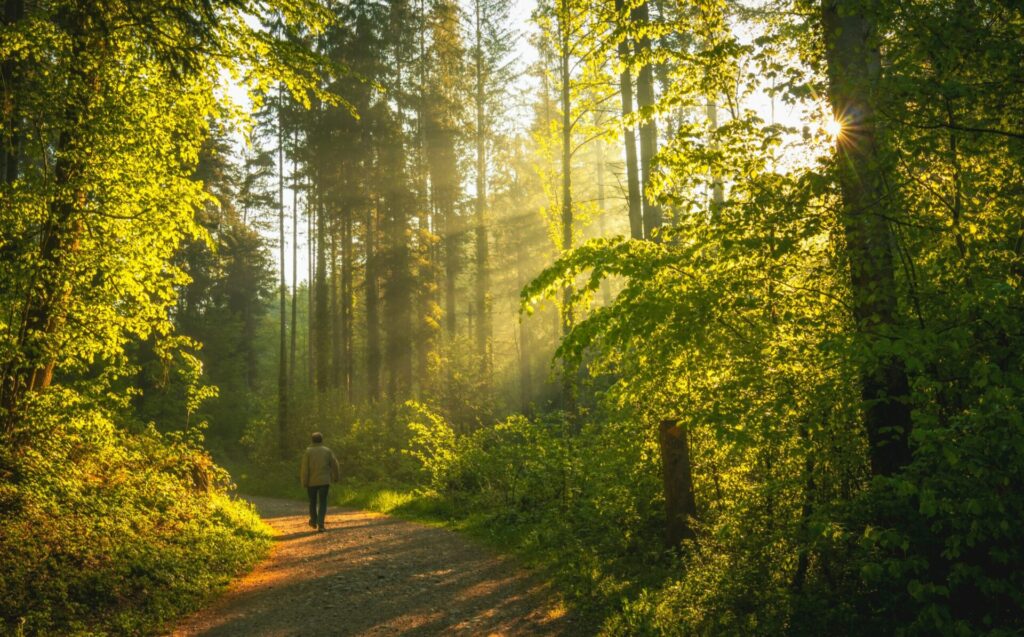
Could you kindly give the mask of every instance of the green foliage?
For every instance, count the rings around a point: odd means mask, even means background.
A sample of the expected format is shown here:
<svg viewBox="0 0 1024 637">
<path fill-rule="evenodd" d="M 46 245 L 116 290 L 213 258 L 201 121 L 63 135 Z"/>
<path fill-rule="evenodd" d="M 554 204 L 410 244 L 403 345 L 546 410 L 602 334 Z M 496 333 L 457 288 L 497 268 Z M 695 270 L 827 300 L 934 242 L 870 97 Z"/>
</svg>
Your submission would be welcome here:
<svg viewBox="0 0 1024 637">
<path fill-rule="evenodd" d="M 18 476 L 18 509 L 6 508 L 4 524 L 0 526 L 0 615 L 10 631 L 17 628 L 28 634 L 149 634 L 187 610 L 196 608 L 235 576 L 263 557 L 269 548 L 269 531 L 248 504 L 227 497 L 228 476 L 201 449 L 201 437 L 194 428 L 191 434 L 161 434 L 151 427 L 135 435 L 117 428 L 106 415 L 86 405 L 71 406 L 72 395 L 55 389 L 33 407 L 32 430 L 25 433 L 46 444 L 17 458 L 4 457 L 6 467 Z M 54 417 L 54 403 L 62 407 Z"/>
</svg>

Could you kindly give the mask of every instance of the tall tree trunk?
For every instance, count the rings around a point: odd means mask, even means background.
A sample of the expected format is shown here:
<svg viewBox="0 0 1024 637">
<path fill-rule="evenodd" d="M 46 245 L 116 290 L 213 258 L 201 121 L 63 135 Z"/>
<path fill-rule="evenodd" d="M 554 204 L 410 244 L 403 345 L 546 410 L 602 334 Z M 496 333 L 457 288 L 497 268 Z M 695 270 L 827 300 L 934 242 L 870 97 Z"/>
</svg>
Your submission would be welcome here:
<svg viewBox="0 0 1024 637">
<path fill-rule="evenodd" d="M 292 233 L 292 287 L 290 330 L 290 345 L 288 379 L 289 389 L 294 391 L 295 384 L 297 347 L 297 279 L 298 263 L 297 259 L 298 251 L 298 227 L 299 223 L 298 202 L 298 185 L 295 180 L 293 168 L 293 177 L 292 192 L 293 196 Z M 297 132 L 293 138 L 297 144 Z"/>
<path fill-rule="evenodd" d="M 532 366 L 533 356 L 533 347 L 530 330 L 527 325 L 527 321 L 520 317 L 518 324 L 520 408 L 524 413 L 529 413 L 533 392 Z M 523 231 L 514 231 L 511 233 L 516 255 L 517 289 L 522 290 L 529 282 L 530 276 L 525 267 L 529 262 L 528 239 Z M 513 207 L 517 220 L 523 209 L 523 190 L 517 176 L 513 182 L 511 188 Z M 528 213 L 522 213 L 524 217 Z"/>
<path fill-rule="evenodd" d="M 635 239 L 644 239 L 644 231 L 641 196 L 637 160 L 637 153 L 635 129 L 632 125 L 624 124 L 623 133 L 625 152 L 628 207 L 631 233 L 631 237 Z M 629 41 L 625 37 L 618 43 L 618 55 L 621 63 L 625 65 L 619 79 L 622 113 L 625 118 L 633 114 L 633 93 L 631 73 L 628 65 L 629 57 Z M 615 8 L 620 15 L 620 19 L 624 20 L 624 0 L 615 0 Z"/>
<path fill-rule="evenodd" d="M 605 151 L 603 139 L 599 138 L 595 141 L 596 151 L 597 195 L 599 232 L 601 237 L 605 237 L 607 232 L 605 179 Z M 611 292 L 609 280 L 603 276 L 600 286 L 603 305 L 607 307 L 611 301 Z M 596 125 L 600 128 L 603 124 L 600 114 L 596 118 Z"/>
<path fill-rule="evenodd" d="M 388 397 L 393 401 L 398 402 L 408 395 L 412 382 L 412 342 L 411 333 L 412 279 L 410 270 L 407 215 L 409 198 L 404 177 L 399 175 L 400 184 L 396 186 L 387 204 L 387 217 L 385 230 L 388 259 L 388 277 L 385 289 L 385 326 L 387 338 L 386 355 L 388 378 Z"/>
<path fill-rule="evenodd" d="M 330 383 L 336 395 L 343 385 L 343 347 L 342 282 L 343 276 L 342 267 L 339 261 L 340 252 L 339 248 L 341 228 L 343 224 L 342 219 L 345 212 L 339 209 L 333 217 L 330 239 L 330 262 L 331 274 L 329 283 L 330 297 L 330 348 L 331 360 Z"/>
<path fill-rule="evenodd" d="M 417 218 L 416 249 L 418 285 L 416 295 L 417 325 L 415 370 L 417 398 L 422 398 L 430 393 L 433 386 L 431 363 L 431 353 L 436 350 L 437 332 L 434 307 L 435 303 L 436 273 L 434 262 L 433 238 L 431 230 L 432 203 L 428 183 L 429 174 L 427 126 L 428 112 L 428 84 L 430 77 L 426 43 L 427 23 L 425 0 L 419 0 L 417 5 L 419 22 L 422 26 L 418 34 L 419 59 L 417 69 L 420 88 L 417 101 L 415 171 L 415 183 Z"/>
<path fill-rule="evenodd" d="M 649 111 L 640 127 L 640 159 L 643 188 L 642 192 L 644 236 L 649 240 L 655 238 L 654 231 L 662 226 L 662 212 L 660 206 L 650 198 L 651 172 L 654 157 L 657 153 L 657 129 L 654 114 Z M 637 79 L 637 103 L 641 110 L 653 109 L 655 103 L 654 92 L 653 66 L 650 59 L 652 47 L 650 37 L 643 34 L 636 43 L 637 54 L 643 61 Z M 640 29 L 646 28 L 649 21 L 648 4 L 645 2 L 633 10 L 633 20 Z"/>
<path fill-rule="evenodd" d="M 315 279 L 315 270 L 314 266 L 316 237 L 315 232 L 315 213 L 314 192 L 312 183 L 307 179 L 307 199 L 306 203 L 307 219 L 307 277 L 308 285 L 307 308 L 307 385 L 312 389 L 315 385 L 315 341 L 314 337 Z"/>
<path fill-rule="evenodd" d="M 316 386 L 318 394 L 326 392 L 330 384 L 330 365 L 329 296 L 327 274 L 328 273 L 327 260 L 329 224 L 326 219 L 322 193 L 318 188 L 317 215 L 316 267 L 314 272 L 315 280 L 315 321 L 314 340 L 316 344 L 314 355 Z"/>
<path fill-rule="evenodd" d="M 560 98 L 562 126 L 561 136 L 562 148 L 561 166 L 562 170 L 561 190 L 562 198 L 561 202 L 562 250 L 567 251 L 573 247 L 572 235 L 573 229 L 572 172 L 571 162 L 572 156 L 571 139 L 572 131 L 570 53 L 569 14 L 568 0 L 562 0 L 559 15 Z M 564 365 L 562 371 L 562 394 L 563 404 L 568 412 L 575 412 L 575 371 Z M 561 317 L 561 334 L 563 339 L 567 336 L 573 325 L 572 296 L 571 286 L 566 286 L 563 291 L 563 297 Z"/>
<path fill-rule="evenodd" d="M 379 199 L 375 197 L 371 205 L 367 207 L 365 227 L 365 248 L 366 252 L 365 271 L 365 282 L 367 334 L 367 397 L 370 402 L 377 402 L 380 398 L 380 369 L 381 365 L 380 342 L 378 257 L 376 251 L 376 219 L 380 205 Z"/>
<path fill-rule="evenodd" d="M 475 31 L 476 53 L 475 57 L 476 155 L 476 190 L 475 213 L 476 273 L 475 299 L 477 320 L 476 339 L 477 352 L 481 362 L 481 372 L 484 382 L 489 385 L 492 367 L 491 354 L 491 323 L 488 299 L 489 289 L 489 281 L 488 236 L 485 215 L 487 196 L 487 161 L 486 152 L 487 124 L 485 118 L 485 94 L 486 86 L 483 57 L 483 42 L 481 18 L 481 4 L 478 0 L 475 4 Z"/>
<path fill-rule="evenodd" d="M 822 19 L 829 83 L 829 97 L 835 116 L 844 127 L 836 142 L 837 166 L 842 197 L 842 214 L 849 264 L 854 318 L 865 352 L 888 352 L 885 342 L 896 337 L 898 327 L 896 285 L 891 247 L 894 242 L 886 217 L 895 213 L 884 187 L 886 159 L 879 150 L 876 134 L 876 119 L 873 99 L 881 68 L 879 51 L 873 41 L 874 25 L 863 13 L 859 2 L 851 0 L 822 0 Z M 903 361 L 896 354 L 873 354 L 862 363 L 861 386 L 865 409 L 864 422 L 869 445 L 871 467 L 873 475 L 891 475 L 910 462 L 909 436 L 911 428 L 908 379 Z"/>
<path fill-rule="evenodd" d="M 341 272 L 342 276 L 341 291 L 342 295 L 341 304 L 342 323 L 341 328 L 341 339 L 342 343 L 341 354 L 343 360 L 342 375 L 342 388 L 347 402 L 351 404 L 353 399 L 352 388 L 354 370 L 353 347 L 353 253 L 352 237 L 354 212 L 351 206 L 343 212 L 342 225 L 342 265 Z"/>
<path fill-rule="evenodd" d="M 280 335 L 278 385 L 278 438 L 279 453 L 284 457 L 287 453 L 288 386 L 287 333 L 287 305 L 286 260 L 284 192 L 283 159 L 284 142 L 282 110 L 284 105 L 284 93 L 282 88 L 279 95 L 277 140 L 278 146 L 278 174 L 279 242 L 280 282 L 280 314 L 279 327 Z"/>
<path fill-rule="evenodd" d="M 695 537 L 689 521 L 696 513 L 696 509 L 692 478 L 692 468 L 686 430 L 675 420 L 661 420 L 659 430 L 659 438 L 662 460 L 663 487 L 666 506 L 666 540 L 669 547 L 678 547 L 683 540 Z"/>
</svg>

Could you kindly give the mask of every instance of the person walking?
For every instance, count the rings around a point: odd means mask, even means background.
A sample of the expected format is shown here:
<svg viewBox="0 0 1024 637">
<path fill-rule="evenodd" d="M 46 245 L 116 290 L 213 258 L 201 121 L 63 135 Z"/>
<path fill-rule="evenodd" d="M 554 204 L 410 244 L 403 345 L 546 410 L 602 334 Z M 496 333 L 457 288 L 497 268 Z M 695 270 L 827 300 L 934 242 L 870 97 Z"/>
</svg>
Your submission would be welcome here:
<svg viewBox="0 0 1024 637">
<path fill-rule="evenodd" d="M 319 432 L 314 432 L 312 436 L 312 445 L 307 448 L 302 457 L 300 471 L 300 478 L 302 486 L 307 489 L 309 499 L 310 527 L 316 528 L 318 532 L 324 532 L 328 492 L 330 483 L 335 483 L 339 481 L 340 474 L 339 463 L 332 451 L 327 447 L 323 445 L 323 435 Z"/>
</svg>

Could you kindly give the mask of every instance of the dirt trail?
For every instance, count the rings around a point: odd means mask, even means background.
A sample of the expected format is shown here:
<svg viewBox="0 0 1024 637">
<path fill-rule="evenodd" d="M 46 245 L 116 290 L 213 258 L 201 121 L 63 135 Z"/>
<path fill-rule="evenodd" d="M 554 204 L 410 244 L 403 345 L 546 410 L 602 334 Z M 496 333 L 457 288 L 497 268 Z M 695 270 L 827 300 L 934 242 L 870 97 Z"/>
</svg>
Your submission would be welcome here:
<svg viewBox="0 0 1024 637">
<path fill-rule="evenodd" d="M 318 534 L 307 526 L 308 512 L 305 502 L 252 497 L 263 518 L 277 531 L 271 556 L 248 575 L 234 582 L 226 592 L 208 607 L 185 619 L 173 632 L 172 636 L 215 635 L 256 637 L 314 635 L 508 635 L 574 635 L 582 633 L 543 585 L 507 560 L 497 557 L 453 532 L 359 511 L 329 510 L 326 533 Z"/>
</svg>

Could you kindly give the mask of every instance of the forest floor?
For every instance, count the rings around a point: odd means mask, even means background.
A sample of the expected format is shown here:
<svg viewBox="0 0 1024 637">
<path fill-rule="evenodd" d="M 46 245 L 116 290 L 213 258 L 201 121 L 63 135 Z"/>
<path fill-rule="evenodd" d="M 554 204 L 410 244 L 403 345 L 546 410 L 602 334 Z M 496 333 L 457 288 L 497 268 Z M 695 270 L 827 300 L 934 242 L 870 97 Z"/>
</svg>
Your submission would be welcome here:
<svg viewBox="0 0 1024 637">
<path fill-rule="evenodd" d="M 267 637 L 309 635 L 466 635 L 549 636 L 582 634 L 582 630 L 548 587 L 512 562 L 451 531 L 361 511 L 329 509 L 326 533 L 317 533 L 308 526 L 308 505 L 300 501 L 265 498 L 250 498 L 275 533 L 275 544 L 268 559 L 237 581 L 211 605 L 184 619 L 170 634 L 176 637 L 198 635 Z"/>
</svg>

